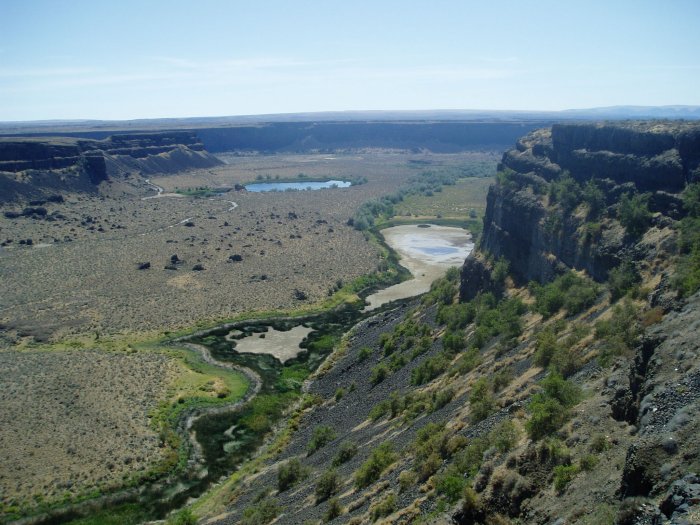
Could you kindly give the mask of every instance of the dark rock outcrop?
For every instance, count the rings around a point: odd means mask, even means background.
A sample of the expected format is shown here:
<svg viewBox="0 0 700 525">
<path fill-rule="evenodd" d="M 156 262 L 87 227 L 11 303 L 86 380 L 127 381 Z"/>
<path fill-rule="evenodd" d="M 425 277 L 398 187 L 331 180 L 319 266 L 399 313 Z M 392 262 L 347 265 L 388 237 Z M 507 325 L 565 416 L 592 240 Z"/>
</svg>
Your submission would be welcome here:
<svg viewBox="0 0 700 525">
<path fill-rule="evenodd" d="M 111 178 L 118 178 L 130 172 L 136 172 L 146 175 L 157 173 L 172 173 L 188 169 L 212 167 L 222 163 L 207 152 L 198 137 L 193 132 L 175 131 L 114 135 L 102 140 L 66 137 L 25 137 L 0 139 L 0 201 L 10 201 L 20 198 L 35 198 L 59 191 L 94 191 L 97 185 Z M 16 177 L 16 173 L 22 173 L 23 177 Z"/>
<path fill-rule="evenodd" d="M 618 221 L 591 222 L 584 210 L 565 209 L 553 204 L 546 194 L 548 184 L 568 172 L 581 186 L 594 178 L 606 207 L 614 206 L 624 193 L 649 192 L 649 210 L 663 214 L 654 219 L 656 228 L 663 229 L 682 217 L 684 212 L 678 193 L 700 174 L 700 124 L 688 122 L 616 122 L 612 123 L 556 124 L 551 128 L 532 132 L 518 141 L 515 148 L 505 153 L 499 167 L 505 178 L 489 189 L 480 249 L 496 258 L 503 256 L 509 260 L 512 274 L 520 283 L 532 280 L 547 282 L 560 272 L 569 268 L 584 270 L 594 279 L 600 281 L 607 279 L 608 273 L 624 259 L 648 256 L 636 247 Z M 473 271 L 465 269 L 465 278 Z M 475 287 L 463 284 L 463 289 Z M 610 208 L 613 218 L 615 208 Z"/>
</svg>

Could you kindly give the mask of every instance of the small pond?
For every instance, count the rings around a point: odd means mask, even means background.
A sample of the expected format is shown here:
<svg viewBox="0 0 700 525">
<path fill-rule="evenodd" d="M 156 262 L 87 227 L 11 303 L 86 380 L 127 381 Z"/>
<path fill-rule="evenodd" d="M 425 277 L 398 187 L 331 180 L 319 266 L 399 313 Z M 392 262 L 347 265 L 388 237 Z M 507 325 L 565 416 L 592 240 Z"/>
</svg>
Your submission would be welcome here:
<svg viewBox="0 0 700 525">
<path fill-rule="evenodd" d="M 250 192 L 292 191 L 317 190 L 331 188 L 346 188 L 351 186 L 351 182 L 347 181 L 332 180 L 326 181 L 311 181 L 289 182 L 272 182 L 256 183 L 245 185 L 245 189 Z"/>
</svg>

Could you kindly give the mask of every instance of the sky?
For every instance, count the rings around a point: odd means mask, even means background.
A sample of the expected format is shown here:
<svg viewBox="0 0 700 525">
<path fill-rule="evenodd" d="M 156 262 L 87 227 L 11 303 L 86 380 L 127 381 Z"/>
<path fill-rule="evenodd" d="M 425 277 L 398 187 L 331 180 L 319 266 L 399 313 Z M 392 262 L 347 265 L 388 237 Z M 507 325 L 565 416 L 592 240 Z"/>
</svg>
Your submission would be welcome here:
<svg viewBox="0 0 700 525">
<path fill-rule="evenodd" d="M 0 0 L 0 121 L 67 119 L 124 119 L 265 114 L 359 110 L 486 109 L 497 110 L 554 110 L 627 105 L 700 105 L 700 0 L 532 0 L 528 1 L 486 0 L 314 0 Z"/>
</svg>

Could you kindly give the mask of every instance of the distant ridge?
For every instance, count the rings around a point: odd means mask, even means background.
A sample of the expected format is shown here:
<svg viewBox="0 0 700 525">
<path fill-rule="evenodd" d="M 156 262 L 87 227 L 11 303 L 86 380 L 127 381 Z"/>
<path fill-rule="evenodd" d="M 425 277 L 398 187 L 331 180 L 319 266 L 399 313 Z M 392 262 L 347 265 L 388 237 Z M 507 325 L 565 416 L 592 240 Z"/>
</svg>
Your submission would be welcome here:
<svg viewBox="0 0 700 525">
<path fill-rule="evenodd" d="M 358 121 L 377 122 L 416 121 L 499 122 L 519 122 L 573 120 L 628 119 L 700 119 L 700 106 L 680 105 L 663 106 L 616 106 L 556 111 L 447 109 L 395 111 L 389 110 L 345 111 L 201 117 L 138 119 L 117 121 L 86 119 L 0 122 L 0 134 L 48 133 L 71 133 L 96 130 L 134 130 L 165 129 L 242 126 L 275 122 L 349 122 Z"/>
</svg>

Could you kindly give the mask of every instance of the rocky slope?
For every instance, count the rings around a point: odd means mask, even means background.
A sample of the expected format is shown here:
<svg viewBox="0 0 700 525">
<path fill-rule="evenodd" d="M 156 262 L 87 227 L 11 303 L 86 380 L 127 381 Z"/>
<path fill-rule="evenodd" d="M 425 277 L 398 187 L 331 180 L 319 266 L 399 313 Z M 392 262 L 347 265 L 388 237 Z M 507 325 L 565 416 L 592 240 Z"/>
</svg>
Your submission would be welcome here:
<svg viewBox="0 0 700 525">
<path fill-rule="evenodd" d="M 139 133 L 114 135 L 102 140 L 97 140 L 62 137 L 34 138 L 30 137 L 0 139 L 0 201 L 10 201 L 25 198 L 39 198 L 47 194 L 64 191 L 95 191 L 100 183 L 134 173 L 146 175 L 157 173 L 172 173 L 187 169 L 212 167 L 222 163 L 207 152 L 199 139 L 193 132 L 169 132 Z"/>
<path fill-rule="evenodd" d="M 355 328 L 310 386 L 307 402 L 290 418 L 287 437 L 223 487 L 207 503 L 194 507 L 207 523 L 374 523 L 487 523 L 673 524 L 700 523 L 700 450 L 697 443 L 700 378 L 700 296 L 696 282 L 679 289 L 680 269 L 697 247 L 700 187 L 696 186 L 699 127 L 682 123 L 654 122 L 557 126 L 529 134 L 504 156 L 496 183 L 490 191 L 480 250 L 466 261 L 459 279 L 455 272 L 437 283 L 422 301 L 370 318 Z"/>
</svg>

